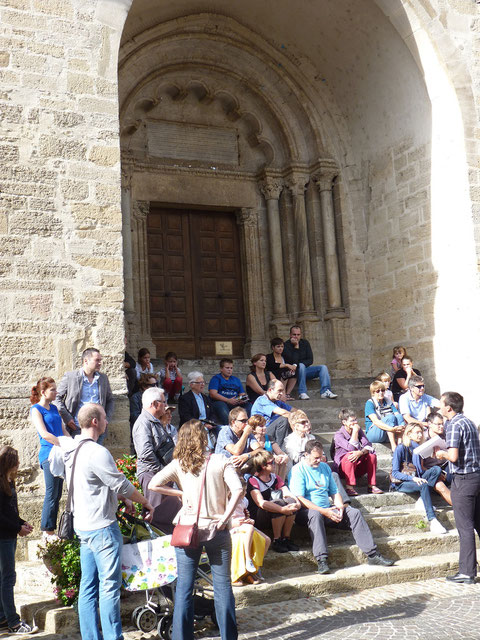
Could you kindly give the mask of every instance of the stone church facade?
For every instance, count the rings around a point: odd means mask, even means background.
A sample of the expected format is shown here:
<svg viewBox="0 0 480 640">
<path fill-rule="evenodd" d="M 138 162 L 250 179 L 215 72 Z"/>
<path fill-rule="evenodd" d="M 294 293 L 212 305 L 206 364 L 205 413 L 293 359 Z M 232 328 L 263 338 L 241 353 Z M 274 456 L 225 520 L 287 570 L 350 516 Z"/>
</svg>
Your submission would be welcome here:
<svg viewBox="0 0 480 640">
<path fill-rule="evenodd" d="M 478 260 L 480 253 L 480 132 L 479 121 L 480 6 L 472 0 L 262 0 L 210 0 L 3 0 L 0 4 L 1 232 L 1 438 L 22 450 L 25 462 L 34 461 L 36 444 L 28 426 L 27 389 L 46 372 L 57 378 L 79 364 L 78 354 L 92 344 L 105 354 L 104 366 L 120 398 L 110 446 L 122 451 L 128 431 L 122 372 L 124 335 L 132 353 L 144 345 L 160 356 L 171 347 L 183 358 L 215 357 L 220 343 L 239 358 L 267 349 L 271 336 L 287 337 L 289 324 L 299 321 L 313 345 L 317 362 L 327 363 L 335 377 L 375 374 L 389 363 L 393 344 L 405 344 L 434 392 L 452 387 L 465 393 L 469 410 L 476 420 L 476 364 L 479 342 Z"/>
</svg>

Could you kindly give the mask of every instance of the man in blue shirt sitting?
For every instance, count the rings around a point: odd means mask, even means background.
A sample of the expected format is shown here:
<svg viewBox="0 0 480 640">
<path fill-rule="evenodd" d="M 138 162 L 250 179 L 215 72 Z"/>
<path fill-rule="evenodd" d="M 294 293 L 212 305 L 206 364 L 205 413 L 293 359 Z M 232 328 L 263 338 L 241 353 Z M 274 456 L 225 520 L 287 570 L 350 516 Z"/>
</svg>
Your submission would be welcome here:
<svg viewBox="0 0 480 640">
<path fill-rule="evenodd" d="M 233 466 L 240 467 L 246 463 L 251 457 L 250 451 L 258 448 L 258 444 L 252 434 L 253 428 L 248 423 L 248 417 L 246 412 L 243 407 L 237 406 L 230 411 L 229 418 L 229 425 L 223 426 L 218 435 L 215 451 L 216 454 L 221 454 L 232 459 Z"/>
<path fill-rule="evenodd" d="M 250 416 L 251 405 L 249 402 L 240 379 L 232 375 L 233 369 L 233 361 L 224 357 L 220 362 L 220 373 L 213 376 L 209 384 L 209 394 L 212 401 L 213 409 L 219 420 L 220 424 L 224 425 L 228 424 L 228 419 L 229 411 L 240 404 Z"/>
<path fill-rule="evenodd" d="M 303 519 L 309 530 L 313 542 L 312 551 L 318 563 L 318 573 L 325 574 L 330 572 L 327 560 L 328 555 L 325 526 L 352 531 L 355 541 L 360 548 L 367 556 L 369 564 L 385 566 L 390 566 L 395 563 L 379 554 L 368 525 L 360 511 L 344 503 L 333 478 L 330 468 L 327 464 L 322 462 L 323 450 L 322 442 L 315 440 L 310 440 L 305 447 L 305 457 L 296 465 L 292 469 L 289 487 L 291 491 L 299 500 L 306 509 L 301 511 L 297 517 L 297 522 Z M 333 496 L 333 507 L 330 503 L 329 496 Z"/>
<path fill-rule="evenodd" d="M 267 392 L 263 395 L 258 397 L 252 406 L 251 415 L 262 415 L 266 420 L 267 430 L 267 434 L 271 441 L 276 442 L 281 449 L 285 438 L 289 434 L 291 430 L 288 418 L 289 418 L 292 407 L 280 400 L 284 393 L 284 387 L 282 382 L 278 380 L 273 380 L 268 383 Z"/>
</svg>

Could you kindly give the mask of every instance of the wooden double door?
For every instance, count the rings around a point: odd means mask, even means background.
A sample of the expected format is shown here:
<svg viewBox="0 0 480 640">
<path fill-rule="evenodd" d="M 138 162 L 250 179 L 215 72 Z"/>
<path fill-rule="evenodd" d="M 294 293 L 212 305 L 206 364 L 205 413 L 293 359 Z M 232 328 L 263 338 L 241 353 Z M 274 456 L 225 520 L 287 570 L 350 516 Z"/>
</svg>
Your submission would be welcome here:
<svg viewBox="0 0 480 640">
<path fill-rule="evenodd" d="M 151 331 L 152 339 L 156 346 L 158 356 L 162 358 L 166 351 L 173 350 L 182 358 L 212 357 L 216 355 L 216 342 L 232 342 L 233 356 L 243 356 L 245 333 L 239 239 L 235 215 L 230 213 L 168 209 L 151 207 L 148 217 L 147 233 L 148 239 L 148 261 Z"/>
</svg>

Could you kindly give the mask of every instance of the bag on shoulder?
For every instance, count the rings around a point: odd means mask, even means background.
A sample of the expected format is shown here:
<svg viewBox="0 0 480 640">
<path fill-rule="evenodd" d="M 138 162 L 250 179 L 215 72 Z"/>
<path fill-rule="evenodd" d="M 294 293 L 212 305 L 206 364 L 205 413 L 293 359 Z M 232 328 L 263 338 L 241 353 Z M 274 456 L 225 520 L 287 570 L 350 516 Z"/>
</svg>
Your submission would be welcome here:
<svg viewBox="0 0 480 640">
<path fill-rule="evenodd" d="M 401 473 L 408 475 L 412 477 L 416 477 L 417 471 L 415 465 L 411 462 L 404 462 L 402 465 Z M 405 480 L 400 480 L 394 477 L 392 473 L 390 473 L 390 479 L 393 484 L 401 484 Z"/>
<path fill-rule="evenodd" d="M 63 540 L 72 540 L 75 534 L 74 529 L 73 517 L 73 513 L 66 509 L 61 515 L 59 522 L 58 529 L 58 537 Z"/>
<path fill-rule="evenodd" d="M 65 509 L 60 518 L 58 529 L 58 537 L 63 540 L 73 540 L 75 536 L 74 527 L 74 516 L 72 511 L 74 482 L 73 483 L 76 461 L 79 449 L 87 442 L 94 441 L 91 439 L 85 439 L 80 442 L 76 449 L 74 454 L 67 498 L 67 503 Z"/>
<path fill-rule="evenodd" d="M 198 523 L 203 493 L 206 477 L 207 468 L 210 458 L 208 456 L 202 475 L 196 520 L 193 524 L 188 525 L 184 525 L 179 522 L 175 525 L 171 538 L 171 545 L 180 548 L 197 548 L 199 544 L 199 540 Z"/>
<path fill-rule="evenodd" d="M 179 523 L 174 528 L 171 538 L 171 545 L 180 548 L 197 548 L 199 543 L 198 538 L 198 526 L 196 522 L 190 525 L 183 525 Z"/>
</svg>

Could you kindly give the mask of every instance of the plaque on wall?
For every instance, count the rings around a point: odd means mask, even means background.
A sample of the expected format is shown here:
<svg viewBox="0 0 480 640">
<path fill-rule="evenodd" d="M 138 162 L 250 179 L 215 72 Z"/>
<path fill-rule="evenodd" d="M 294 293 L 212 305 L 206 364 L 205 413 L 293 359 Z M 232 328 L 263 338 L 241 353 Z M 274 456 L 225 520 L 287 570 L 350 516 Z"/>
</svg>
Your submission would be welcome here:
<svg viewBox="0 0 480 640">
<path fill-rule="evenodd" d="M 233 354 L 233 349 L 232 342 L 230 341 L 216 341 L 215 344 L 215 352 L 217 356 L 228 356 Z"/>
<path fill-rule="evenodd" d="M 218 165 L 239 165 L 239 155 L 237 130 L 230 128 L 163 121 L 147 121 L 147 135 L 148 153 L 156 157 L 174 160 L 192 161 Z"/>
</svg>

